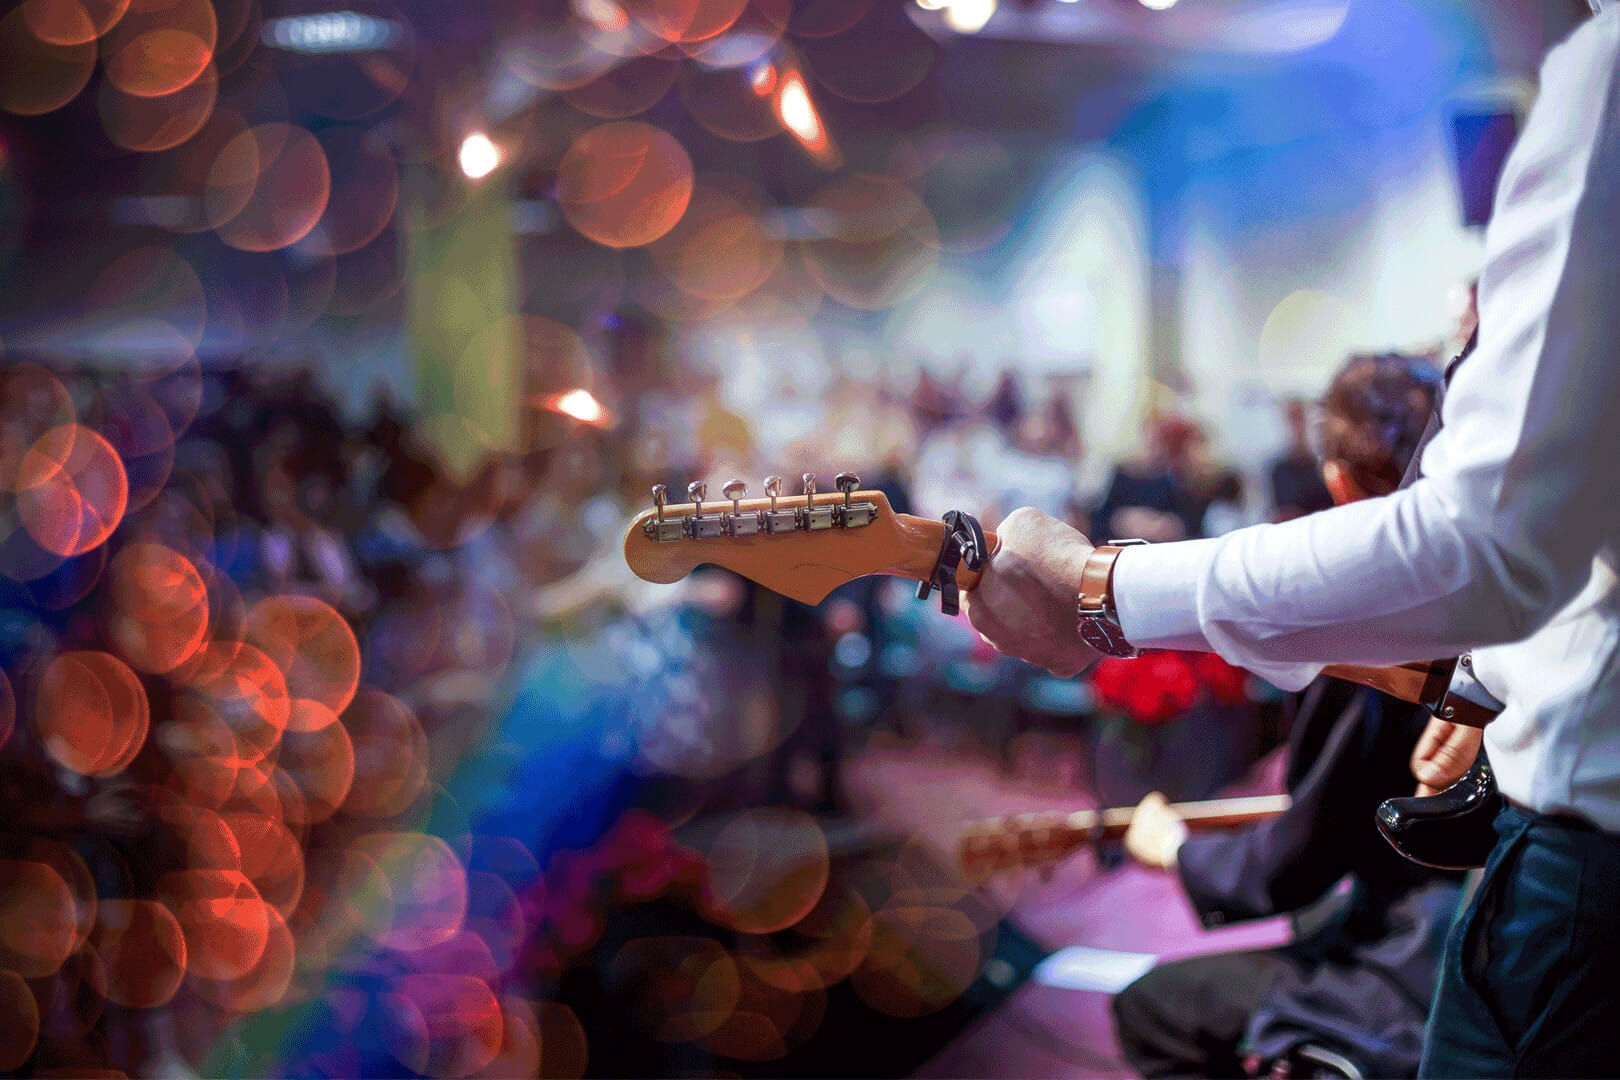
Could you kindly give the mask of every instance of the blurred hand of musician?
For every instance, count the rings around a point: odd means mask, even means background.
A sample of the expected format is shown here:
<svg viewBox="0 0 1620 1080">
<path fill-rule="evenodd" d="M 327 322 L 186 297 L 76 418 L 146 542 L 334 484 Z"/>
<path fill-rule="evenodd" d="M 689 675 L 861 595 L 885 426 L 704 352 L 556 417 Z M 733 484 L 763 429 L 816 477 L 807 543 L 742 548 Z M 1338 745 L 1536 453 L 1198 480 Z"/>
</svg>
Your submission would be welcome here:
<svg viewBox="0 0 1620 1080">
<path fill-rule="evenodd" d="M 1161 869 L 1172 869 L 1176 866 L 1179 850 L 1188 837 L 1189 831 L 1183 820 L 1161 792 L 1154 791 L 1145 796 L 1134 812 L 1131 821 L 1123 838 L 1124 847 L 1131 856 L 1144 865 Z"/>
<path fill-rule="evenodd" d="M 1435 794 L 1459 780 L 1472 765 L 1480 749 L 1484 733 L 1482 729 L 1431 718 L 1416 745 L 1409 762 L 1414 778 L 1418 781 L 1417 794 L 1422 797 Z"/>
<path fill-rule="evenodd" d="M 1076 676 L 1100 656 L 1078 636 L 1076 610 L 1083 566 L 1093 547 L 1086 536 L 1061 521 L 1033 508 L 1025 507 L 1011 512 L 997 527 L 998 544 L 976 587 L 963 595 L 962 607 L 977 632 L 1001 653 L 1023 659 L 1061 677 Z"/>
</svg>

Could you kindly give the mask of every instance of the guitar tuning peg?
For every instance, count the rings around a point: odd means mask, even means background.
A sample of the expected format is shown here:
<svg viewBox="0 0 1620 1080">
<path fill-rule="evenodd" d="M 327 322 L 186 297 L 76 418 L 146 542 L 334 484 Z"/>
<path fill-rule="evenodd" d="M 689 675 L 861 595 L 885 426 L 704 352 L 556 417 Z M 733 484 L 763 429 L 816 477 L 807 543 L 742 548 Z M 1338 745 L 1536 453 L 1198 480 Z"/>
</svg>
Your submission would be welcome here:
<svg viewBox="0 0 1620 1080">
<path fill-rule="evenodd" d="M 733 502 L 733 514 L 739 513 L 737 505 L 740 499 L 747 491 L 747 486 L 745 482 L 739 479 L 731 479 L 722 486 L 722 494 Z"/>
<path fill-rule="evenodd" d="M 766 476 L 763 484 L 765 492 L 771 501 L 771 510 L 774 514 L 776 508 L 776 502 L 781 492 L 784 479 L 777 475 Z"/>
<path fill-rule="evenodd" d="M 695 516 L 701 517 L 702 511 L 702 504 L 706 497 L 707 486 L 705 481 L 694 481 L 688 484 L 687 491 L 688 498 L 695 506 L 694 512 Z"/>
<path fill-rule="evenodd" d="M 834 479 L 835 487 L 844 493 L 846 509 L 848 507 L 853 493 L 859 488 L 861 482 L 859 476 L 850 472 L 839 472 Z"/>
<path fill-rule="evenodd" d="M 814 496 L 816 493 L 816 478 L 814 473 L 803 473 L 803 493 L 806 498 L 806 507 L 813 506 Z"/>
<path fill-rule="evenodd" d="M 656 484 L 651 489 L 652 499 L 657 512 L 657 521 L 662 522 L 664 518 L 664 508 L 667 502 L 667 487 L 663 484 Z"/>
</svg>

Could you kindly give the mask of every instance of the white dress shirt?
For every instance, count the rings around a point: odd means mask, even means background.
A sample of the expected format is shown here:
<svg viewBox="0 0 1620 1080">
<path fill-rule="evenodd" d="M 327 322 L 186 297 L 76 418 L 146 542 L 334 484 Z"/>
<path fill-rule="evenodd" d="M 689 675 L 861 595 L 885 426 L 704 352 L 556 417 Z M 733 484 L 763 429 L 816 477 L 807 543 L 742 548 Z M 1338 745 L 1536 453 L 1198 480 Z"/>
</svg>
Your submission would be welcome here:
<svg viewBox="0 0 1620 1080">
<path fill-rule="evenodd" d="M 1275 525 L 1258 526 L 1208 540 L 1127 549 L 1115 564 L 1114 593 L 1122 627 L 1133 645 L 1211 649 L 1284 687 L 1301 688 L 1327 662 L 1386 664 L 1474 652 L 1481 681 L 1508 705 L 1485 738 L 1500 786 L 1509 797 L 1543 811 L 1573 810 L 1620 831 L 1620 462 L 1620 10 L 1591 19 L 1546 56 L 1538 102 L 1503 170 L 1487 238 L 1479 289 L 1480 343 L 1447 390 L 1441 431 L 1423 453 L 1423 480 L 1394 494 Z"/>
</svg>

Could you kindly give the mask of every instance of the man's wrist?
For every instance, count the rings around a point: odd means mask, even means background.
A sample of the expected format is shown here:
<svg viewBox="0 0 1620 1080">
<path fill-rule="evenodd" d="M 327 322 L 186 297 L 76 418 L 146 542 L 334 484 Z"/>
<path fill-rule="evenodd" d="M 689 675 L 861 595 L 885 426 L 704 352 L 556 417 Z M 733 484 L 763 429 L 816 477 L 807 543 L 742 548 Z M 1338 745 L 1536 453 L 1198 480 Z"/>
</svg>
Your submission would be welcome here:
<svg viewBox="0 0 1620 1080">
<path fill-rule="evenodd" d="M 1114 567 L 1121 553 L 1130 547 L 1146 544 L 1141 540 L 1121 540 L 1094 547 L 1083 563 L 1077 597 L 1077 631 L 1086 644 L 1106 656 L 1118 658 L 1131 658 L 1139 655 L 1139 650 L 1132 645 L 1121 627 L 1112 594 L 1112 580 Z"/>
</svg>

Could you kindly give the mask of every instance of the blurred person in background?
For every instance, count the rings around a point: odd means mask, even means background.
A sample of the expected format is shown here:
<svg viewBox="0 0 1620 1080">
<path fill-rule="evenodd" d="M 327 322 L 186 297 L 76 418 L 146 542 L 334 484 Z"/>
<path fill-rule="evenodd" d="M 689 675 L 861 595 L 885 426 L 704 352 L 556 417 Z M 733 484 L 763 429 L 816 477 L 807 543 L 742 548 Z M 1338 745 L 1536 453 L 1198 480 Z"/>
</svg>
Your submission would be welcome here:
<svg viewBox="0 0 1620 1080">
<path fill-rule="evenodd" d="M 1097 528 L 1108 536 L 1145 538 L 1158 543 L 1201 536 L 1203 514 L 1210 500 L 1206 487 L 1209 476 L 1206 434 L 1194 420 L 1172 413 L 1162 412 L 1149 417 L 1146 452 L 1143 456 L 1119 462 L 1115 467 L 1101 502 L 1090 515 Z"/>
<path fill-rule="evenodd" d="M 1290 399 L 1284 403 L 1284 415 L 1289 438 L 1284 449 L 1270 464 L 1269 475 L 1273 520 L 1285 521 L 1324 509 L 1335 503 L 1324 482 L 1319 461 L 1310 444 L 1309 433 L 1310 419 L 1307 404 L 1299 399 Z"/>
<path fill-rule="evenodd" d="M 1142 1076 L 1300 1074 L 1312 1065 L 1303 1055 L 1323 1051 L 1348 1061 L 1362 1076 L 1415 1076 L 1422 1047 L 1424 1019 L 1460 886 L 1458 875 L 1419 867 L 1389 848 L 1371 823 L 1377 803 L 1412 790 L 1407 761 L 1428 719 L 1424 709 L 1324 676 L 1301 694 L 1288 736 L 1285 784 L 1293 805 L 1277 818 L 1239 830 L 1192 835 L 1158 792 L 1144 799 L 1124 840 L 1125 849 L 1142 864 L 1174 871 L 1204 926 L 1289 914 L 1295 921 L 1295 939 L 1280 948 L 1192 957 L 1160 965 L 1115 997 L 1113 1009 L 1123 1052 Z M 1439 373 L 1424 359 L 1392 354 L 1354 356 L 1336 375 L 1323 400 L 1321 475 L 1338 504 L 1383 495 L 1396 489 L 1429 420 Z M 1333 887 L 1348 879 L 1347 894 Z"/>
</svg>

